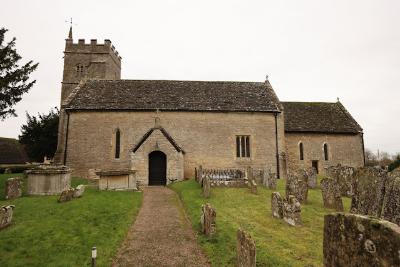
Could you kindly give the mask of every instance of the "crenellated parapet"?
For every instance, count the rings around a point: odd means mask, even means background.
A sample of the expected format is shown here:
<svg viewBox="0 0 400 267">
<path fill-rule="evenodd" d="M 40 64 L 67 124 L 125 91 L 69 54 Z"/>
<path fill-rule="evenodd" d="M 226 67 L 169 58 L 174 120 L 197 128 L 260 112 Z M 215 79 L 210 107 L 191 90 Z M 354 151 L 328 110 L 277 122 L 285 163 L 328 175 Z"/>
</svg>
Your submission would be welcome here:
<svg viewBox="0 0 400 267">
<path fill-rule="evenodd" d="M 73 39 L 66 39 L 66 44 L 64 53 L 77 53 L 100 54 L 110 54 L 113 58 L 116 63 L 117 61 L 119 66 L 121 63 L 121 57 L 116 49 L 109 39 L 105 39 L 103 43 L 99 43 L 98 44 L 97 39 L 91 39 L 90 42 L 86 43 L 84 39 L 79 39 L 77 43 L 73 43 Z"/>
</svg>

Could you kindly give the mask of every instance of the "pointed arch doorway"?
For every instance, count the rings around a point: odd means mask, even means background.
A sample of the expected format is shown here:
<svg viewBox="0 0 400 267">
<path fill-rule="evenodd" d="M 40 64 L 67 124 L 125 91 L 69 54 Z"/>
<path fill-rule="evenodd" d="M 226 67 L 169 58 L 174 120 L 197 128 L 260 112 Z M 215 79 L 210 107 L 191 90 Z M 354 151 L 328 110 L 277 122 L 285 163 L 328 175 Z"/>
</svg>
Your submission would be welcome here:
<svg viewBox="0 0 400 267">
<path fill-rule="evenodd" d="M 154 151 L 149 154 L 149 185 L 166 185 L 166 173 L 167 167 L 166 156 L 163 152 L 159 151 Z"/>
</svg>

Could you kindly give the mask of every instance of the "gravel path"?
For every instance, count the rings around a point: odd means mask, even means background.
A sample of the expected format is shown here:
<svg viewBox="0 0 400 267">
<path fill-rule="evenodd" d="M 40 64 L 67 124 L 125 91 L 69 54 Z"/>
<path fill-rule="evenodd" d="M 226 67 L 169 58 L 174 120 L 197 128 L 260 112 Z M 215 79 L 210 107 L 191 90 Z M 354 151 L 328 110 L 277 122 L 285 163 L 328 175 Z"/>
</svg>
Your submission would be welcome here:
<svg viewBox="0 0 400 267">
<path fill-rule="evenodd" d="M 153 186 L 144 188 L 144 194 L 143 203 L 135 222 L 131 228 L 113 263 L 113 266 L 210 266 L 207 259 L 201 250 L 196 241 L 194 233 L 187 219 L 182 205 L 176 193 L 167 187 L 155 187 Z"/>
</svg>

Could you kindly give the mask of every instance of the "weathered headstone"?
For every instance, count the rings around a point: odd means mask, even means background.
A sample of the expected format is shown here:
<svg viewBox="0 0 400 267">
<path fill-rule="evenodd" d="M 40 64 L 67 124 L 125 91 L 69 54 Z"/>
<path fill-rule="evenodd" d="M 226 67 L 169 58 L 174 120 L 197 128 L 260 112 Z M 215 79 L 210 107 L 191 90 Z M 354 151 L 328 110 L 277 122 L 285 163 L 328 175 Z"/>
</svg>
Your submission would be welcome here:
<svg viewBox="0 0 400 267">
<path fill-rule="evenodd" d="M 324 178 L 323 180 L 322 178 L 320 185 L 323 199 L 324 207 L 334 209 L 338 211 L 343 211 L 343 205 L 341 197 L 340 188 L 338 183 L 334 180 L 330 178 Z"/>
<path fill-rule="evenodd" d="M 250 235 L 243 230 L 242 229 L 238 229 L 237 234 L 237 266 L 240 267 L 255 267 L 256 265 L 256 248 L 254 240 L 252 239 Z"/>
<path fill-rule="evenodd" d="M 308 193 L 308 186 L 307 175 L 305 171 L 303 170 L 298 170 L 300 171 L 292 172 L 288 173 L 287 177 L 286 186 L 286 198 L 288 199 L 289 195 L 291 195 L 295 196 L 297 200 L 301 203 L 305 203 L 307 201 Z"/>
<path fill-rule="evenodd" d="M 0 210 L 0 230 L 10 225 L 12 221 L 13 213 L 13 209 L 16 207 L 13 205 L 10 205 L 6 206 L 2 206 Z"/>
<path fill-rule="evenodd" d="M 201 184 L 202 184 L 203 176 L 203 170 L 202 165 L 200 165 L 197 171 L 198 180 L 197 181 Z"/>
<path fill-rule="evenodd" d="M 308 188 L 309 188 L 313 189 L 317 187 L 317 176 L 316 169 L 313 167 L 312 167 L 305 170 L 307 177 Z"/>
<path fill-rule="evenodd" d="M 203 234 L 207 236 L 211 236 L 216 233 L 216 212 L 211 206 L 209 203 L 205 203 L 207 204 L 202 205 L 201 214 L 201 230 Z"/>
<path fill-rule="evenodd" d="M 272 216 L 276 218 L 283 218 L 283 202 L 284 202 L 279 192 L 273 192 L 271 196 L 271 208 Z"/>
<path fill-rule="evenodd" d="M 400 173 L 392 172 L 388 178 L 385 191 L 385 195 L 382 208 L 381 217 L 384 219 L 397 224 L 400 225 Z"/>
<path fill-rule="evenodd" d="M 263 173 L 263 185 L 267 187 L 267 188 L 272 190 L 276 190 L 277 182 L 276 174 L 274 173 L 272 173 L 271 169 L 265 169 Z"/>
<path fill-rule="evenodd" d="M 385 188 L 385 184 L 387 179 L 387 175 L 386 171 L 379 169 L 371 167 L 366 167 L 358 169 L 353 180 L 353 187 L 354 193 L 352 197 L 351 210 L 352 213 L 380 217 L 384 198 Z"/>
<path fill-rule="evenodd" d="M 100 177 L 95 173 L 98 172 L 100 171 L 100 169 L 88 169 L 88 179 L 91 180 L 99 179 Z"/>
<path fill-rule="evenodd" d="M 208 198 L 210 197 L 211 185 L 210 178 L 207 176 L 205 176 L 202 180 L 202 185 L 203 185 L 202 189 L 203 197 Z"/>
<path fill-rule="evenodd" d="M 12 199 L 16 198 L 21 197 L 22 193 L 22 180 L 19 178 L 8 178 L 5 184 L 5 198 L 8 199 Z"/>
<path fill-rule="evenodd" d="M 11 174 L 12 172 L 11 168 L 5 168 L 4 173 L 5 174 Z"/>
<path fill-rule="evenodd" d="M 250 192 L 253 194 L 257 194 L 258 190 L 257 192 L 257 185 L 255 180 L 253 178 L 250 182 L 249 180 L 250 188 Z"/>
<path fill-rule="evenodd" d="M 291 195 L 289 195 L 286 202 L 285 200 L 283 203 L 283 218 L 285 222 L 292 226 L 298 226 L 302 225 L 301 218 L 301 205 L 299 201 L 297 200 L 295 196 Z"/>
<path fill-rule="evenodd" d="M 343 166 L 339 164 L 336 166 L 331 166 L 327 168 L 326 169 L 326 177 L 333 179 L 339 184 L 340 191 L 342 196 L 352 197 L 353 193 L 353 189 L 354 177 L 356 170 L 354 167 L 347 166 Z"/>
<path fill-rule="evenodd" d="M 325 267 L 350 266 L 400 266 L 400 227 L 395 224 L 382 220 L 374 219 L 366 216 L 353 214 L 336 213 L 336 214 L 325 215 L 323 250 Z"/>
<path fill-rule="evenodd" d="M 82 196 L 85 190 L 85 185 L 81 185 L 83 184 L 79 185 L 75 188 L 74 195 L 73 197 L 76 198 L 78 198 Z"/>
<path fill-rule="evenodd" d="M 69 188 L 69 189 L 62 191 L 59 197 L 58 202 L 60 203 L 69 201 L 73 199 L 74 198 L 75 190 L 73 188 Z"/>
</svg>

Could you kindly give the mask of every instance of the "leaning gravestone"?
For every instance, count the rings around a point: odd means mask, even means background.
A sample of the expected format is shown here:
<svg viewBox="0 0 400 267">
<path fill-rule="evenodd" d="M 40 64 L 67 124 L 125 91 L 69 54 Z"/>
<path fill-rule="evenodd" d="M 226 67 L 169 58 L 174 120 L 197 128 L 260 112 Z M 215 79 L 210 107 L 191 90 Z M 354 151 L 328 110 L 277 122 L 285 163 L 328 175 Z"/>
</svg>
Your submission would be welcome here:
<svg viewBox="0 0 400 267">
<path fill-rule="evenodd" d="M 317 187 L 317 176 L 316 169 L 313 167 L 306 169 L 305 172 L 307 176 L 307 180 L 308 188 L 309 188 L 313 189 Z"/>
<path fill-rule="evenodd" d="M 69 188 L 69 189 L 62 191 L 61 195 L 59 197 L 58 202 L 61 203 L 69 201 L 73 199 L 74 198 L 75 190 L 73 188 Z"/>
<path fill-rule="evenodd" d="M 2 206 L 0 210 L 0 230 L 10 225 L 12 221 L 13 213 L 13 209 L 16 207 L 13 205 L 10 205 L 6 206 Z"/>
<path fill-rule="evenodd" d="M 5 198 L 8 199 L 12 199 L 16 198 L 21 197 L 22 193 L 22 180 L 19 178 L 8 178 L 5 185 Z"/>
<path fill-rule="evenodd" d="M 201 214 L 201 230 L 204 235 L 208 236 L 212 236 L 216 231 L 216 211 L 213 209 L 209 203 L 202 205 Z"/>
<path fill-rule="evenodd" d="M 202 191 L 203 197 L 208 198 L 210 197 L 211 185 L 210 178 L 207 176 L 205 176 L 202 180 L 202 186 L 203 184 Z"/>
<path fill-rule="evenodd" d="M 288 199 L 289 195 L 291 195 L 295 196 L 297 200 L 301 203 L 305 203 L 307 201 L 308 193 L 308 186 L 307 175 L 305 171 L 301 170 L 297 171 L 288 173 L 287 177 L 286 186 L 286 198 Z"/>
<path fill-rule="evenodd" d="M 77 198 L 78 198 L 82 196 L 85 190 L 85 185 L 81 185 L 83 184 L 79 185 L 75 188 L 74 192 L 74 196 L 72 197 Z"/>
<path fill-rule="evenodd" d="M 400 227 L 387 221 L 371 218 L 367 216 L 352 214 L 337 213 L 333 214 L 325 215 L 323 250 L 325 267 L 350 266 L 391 266 L 400 266 Z"/>
<path fill-rule="evenodd" d="M 277 179 L 275 173 L 272 173 L 271 169 L 265 169 L 263 172 L 263 185 L 267 187 L 267 188 L 272 190 L 276 190 L 277 183 Z"/>
<path fill-rule="evenodd" d="M 258 190 L 257 192 L 257 185 L 255 180 L 253 178 L 250 182 L 249 180 L 250 188 L 250 192 L 253 194 L 257 194 Z"/>
<path fill-rule="evenodd" d="M 242 229 L 238 229 L 237 234 L 237 266 L 240 267 L 255 267 L 256 265 L 256 248 L 254 240 L 252 239 L 250 235 L 243 230 Z"/>
<path fill-rule="evenodd" d="M 343 166 L 339 164 L 336 166 L 331 166 L 327 168 L 326 169 L 326 175 L 327 177 L 335 180 L 339 185 L 340 191 L 342 196 L 352 197 L 354 189 L 353 190 L 354 177 L 356 170 L 354 167 L 347 166 Z"/>
<path fill-rule="evenodd" d="M 385 184 L 387 179 L 387 175 L 386 171 L 379 169 L 371 167 L 366 167 L 362 168 L 359 168 L 356 173 L 353 181 L 353 185 L 354 193 L 352 197 L 351 209 L 351 213 L 380 217 L 384 198 L 385 188 Z"/>
<path fill-rule="evenodd" d="M 290 194 L 287 200 L 283 202 L 283 218 L 285 222 L 292 226 L 300 226 L 302 225 L 301 220 L 301 205 L 299 201 L 297 200 L 295 196 L 291 195 Z"/>
<path fill-rule="evenodd" d="M 324 207 L 334 209 L 338 211 L 343 211 L 343 205 L 341 197 L 340 189 L 338 184 L 335 180 L 328 178 L 324 178 L 323 180 L 322 178 L 320 185 L 323 199 Z"/>
<path fill-rule="evenodd" d="M 197 181 L 201 184 L 202 184 L 203 176 L 203 170 L 202 165 L 200 165 L 197 171 Z"/>
<path fill-rule="evenodd" d="M 248 183 L 249 189 L 250 187 L 250 192 L 253 194 L 257 194 L 257 184 L 254 177 L 253 173 L 253 169 L 251 167 L 247 167 L 246 171 L 246 175 Z"/>
<path fill-rule="evenodd" d="M 271 206 L 272 216 L 279 219 L 283 218 L 283 202 L 284 202 L 279 192 L 273 192 L 271 196 Z"/>
<path fill-rule="evenodd" d="M 388 180 L 386 184 L 385 195 L 383 203 L 381 217 L 384 219 L 397 224 L 400 225 L 400 173 L 392 172 L 388 178 Z"/>
</svg>

